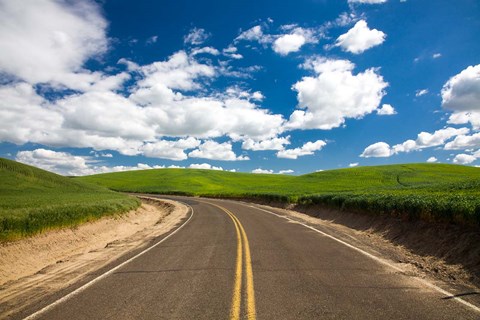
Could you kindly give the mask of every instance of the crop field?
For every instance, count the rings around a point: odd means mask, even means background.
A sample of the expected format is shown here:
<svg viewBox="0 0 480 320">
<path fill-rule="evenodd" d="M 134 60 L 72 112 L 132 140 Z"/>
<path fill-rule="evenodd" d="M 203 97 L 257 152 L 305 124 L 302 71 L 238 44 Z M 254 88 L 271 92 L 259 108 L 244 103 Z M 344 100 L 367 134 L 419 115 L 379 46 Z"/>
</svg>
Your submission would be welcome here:
<svg viewBox="0 0 480 320">
<path fill-rule="evenodd" d="M 139 206 L 139 201 L 135 198 L 114 192 L 100 186 L 92 185 L 9 160 L 0 158 L 0 241 L 12 240 L 37 233 L 45 230 L 62 227 L 74 226 L 80 223 L 97 219 L 103 216 L 123 213 Z"/>
<path fill-rule="evenodd" d="M 410 219 L 420 219 L 428 221 L 454 222 L 459 224 L 480 225 L 480 168 L 443 164 L 405 164 L 396 165 L 352 168 L 326 171 L 297 176 L 239 173 L 206 170 L 184 169 L 160 169 L 103 174 L 77 178 L 77 180 L 98 184 L 117 191 L 231 198 L 245 198 L 255 200 L 308 205 L 319 205 L 337 209 L 395 216 Z"/>
</svg>

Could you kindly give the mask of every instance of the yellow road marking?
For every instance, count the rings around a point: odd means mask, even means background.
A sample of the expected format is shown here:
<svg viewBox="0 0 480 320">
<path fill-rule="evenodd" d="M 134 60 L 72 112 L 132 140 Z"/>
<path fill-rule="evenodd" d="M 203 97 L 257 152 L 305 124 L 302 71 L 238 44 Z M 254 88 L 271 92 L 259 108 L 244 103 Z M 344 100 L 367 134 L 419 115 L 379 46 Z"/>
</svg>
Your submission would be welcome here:
<svg viewBox="0 0 480 320">
<path fill-rule="evenodd" d="M 250 249 L 248 239 L 245 231 L 243 227 L 238 218 L 234 216 L 238 223 L 241 231 L 243 240 L 245 244 L 245 258 L 246 270 L 247 292 L 247 319 L 251 320 L 255 320 L 256 318 L 255 293 L 254 292 L 253 271 L 252 266 Z"/>
<path fill-rule="evenodd" d="M 241 295 L 242 273 L 242 241 L 239 228 L 237 222 L 229 215 L 232 220 L 233 220 L 235 227 L 237 235 L 237 249 L 236 268 L 234 282 L 234 287 L 232 299 L 232 304 L 231 308 L 230 317 L 232 320 L 236 320 L 240 319 Z"/>
<path fill-rule="evenodd" d="M 246 311 L 248 320 L 256 320 L 256 311 L 252 263 L 249 242 L 245 231 L 241 223 L 233 213 L 227 209 L 219 205 L 208 202 L 207 203 L 217 207 L 226 213 L 227 213 L 234 223 L 237 235 L 237 254 L 236 269 L 234 281 L 234 287 L 230 317 L 232 320 L 236 320 L 240 319 L 241 300 L 242 268 L 243 261 L 242 256 L 243 246 L 245 249 L 245 260 L 246 282 L 246 303 L 247 309 Z"/>
</svg>

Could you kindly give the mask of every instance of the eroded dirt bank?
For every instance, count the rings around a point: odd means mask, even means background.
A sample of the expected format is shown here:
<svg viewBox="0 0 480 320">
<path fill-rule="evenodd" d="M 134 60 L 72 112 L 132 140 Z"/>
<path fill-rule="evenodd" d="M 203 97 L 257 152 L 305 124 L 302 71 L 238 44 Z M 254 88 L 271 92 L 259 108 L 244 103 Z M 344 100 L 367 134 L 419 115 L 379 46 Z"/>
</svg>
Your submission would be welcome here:
<svg viewBox="0 0 480 320">
<path fill-rule="evenodd" d="M 85 224 L 75 228 L 52 231 L 33 237 L 0 245 L 0 318 L 6 318 L 22 309 L 27 303 L 31 305 L 49 295 L 76 282 L 86 275 L 106 265 L 131 250 L 173 229 L 186 216 L 189 208 L 175 201 L 142 198 L 142 204 L 140 208 L 118 217 L 112 218 L 108 217 L 94 222 Z"/>
</svg>

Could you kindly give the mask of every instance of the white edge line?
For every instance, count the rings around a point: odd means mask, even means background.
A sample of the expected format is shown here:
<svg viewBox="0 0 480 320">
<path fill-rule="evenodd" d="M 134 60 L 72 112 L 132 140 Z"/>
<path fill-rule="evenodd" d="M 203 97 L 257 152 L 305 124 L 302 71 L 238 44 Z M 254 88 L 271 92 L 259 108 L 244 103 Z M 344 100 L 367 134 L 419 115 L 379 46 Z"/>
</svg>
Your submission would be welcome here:
<svg viewBox="0 0 480 320">
<path fill-rule="evenodd" d="M 403 273 L 404 270 L 392 264 L 386 260 L 373 255 L 359 248 L 337 238 L 333 236 L 301 222 L 294 220 L 282 215 L 269 211 L 253 205 L 248 205 L 251 207 L 290 221 L 301 225 L 305 227 L 323 235 L 348 247 L 359 252 L 364 255 L 380 263 L 396 270 Z M 448 297 L 470 308 L 479 313 L 480 313 L 480 308 L 458 297 L 455 297 L 455 295 L 435 285 L 424 279 L 419 278 L 415 276 L 415 279 L 421 282 L 425 285 Z"/>
<path fill-rule="evenodd" d="M 122 267 L 151 250 L 165 241 L 176 233 L 184 227 L 192 218 L 194 214 L 193 208 L 189 205 L 185 203 L 180 202 L 190 208 L 191 214 L 189 218 L 179 227 L 167 236 L 160 241 L 151 246 L 134 256 L 115 267 L 107 271 L 101 275 L 66 295 L 52 303 L 37 311 L 24 319 L 25 320 L 29 320 L 34 319 L 57 306 L 62 303 L 79 294 L 84 291 L 91 286 L 110 275 Z"/>
</svg>

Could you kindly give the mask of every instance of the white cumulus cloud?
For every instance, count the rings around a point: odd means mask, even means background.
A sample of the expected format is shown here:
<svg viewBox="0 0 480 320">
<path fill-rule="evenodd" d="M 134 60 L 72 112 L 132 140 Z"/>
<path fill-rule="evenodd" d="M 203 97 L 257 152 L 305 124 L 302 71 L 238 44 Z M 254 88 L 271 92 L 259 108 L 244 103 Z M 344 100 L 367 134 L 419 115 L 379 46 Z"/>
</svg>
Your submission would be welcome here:
<svg viewBox="0 0 480 320">
<path fill-rule="evenodd" d="M 106 35 L 107 23 L 101 14 L 99 6 L 93 1 L 84 0 L 80 1 L 33 0 L 21 1 L 16 1 L 0 0 L 0 71 L 33 84 L 37 83 L 54 82 L 63 85 L 67 83 L 71 84 L 87 78 L 99 76 L 81 69 L 85 62 L 93 57 L 97 57 L 106 52 L 108 41 Z M 82 74 L 77 78 L 78 73 Z"/>
<path fill-rule="evenodd" d="M 469 164 L 475 161 L 476 161 L 477 158 L 473 155 L 463 154 L 457 154 L 453 160 L 453 163 L 460 164 Z"/>
<path fill-rule="evenodd" d="M 273 44 L 273 50 L 277 53 L 281 55 L 286 55 L 292 52 L 296 52 L 300 50 L 300 48 L 304 45 L 306 41 L 304 37 L 302 35 L 296 34 L 286 34 L 276 39 Z"/>
<path fill-rule="evenodd" d="M 178 51 L 172 55 L 165 61 L 158 61 L 148 65 L 142 66 L 139 71 L 141 72 L 144 77 L 136 84 L 141 88 L 146 88 L 158 86 L 167 87 L 170 89 L 189 90 L 199 89 L 201 85 L 195 81 L 201 78 L 211 78 L 216 76 L 216 69 L 210 65 L 203 63 L 199 63 L 194 57 L 190 56 L 184 51 Z"/>
<path fill-rule="evenodd" d="M 346 33 L 339 36 L 336 41 L 335 45 L 340 47 L 344 50 L 356 54 L 360 54 L 366 50 L 378 45 L 382 44 L 385 40 L 386 34 L 376 29 L 369 29 L 366 20 L 360 20 Z"/>
<path fill-rule="evenodd" d="M 272 170 L 258 168 L 253 170 L 252 169 L 252 173 L 257 174 L 272 174 L 275 172 Z"/>
<path fill-rule="evenodd" d="M 152 166 L 138 162 L 137 166 L 110 166 L 98 165 L 98 161 L 93 160 L 89 157 L 80 156 L 76 156 L 66 152 L 61 152 L 40 148 L 30 151 L 21 151 L 17 153 L 16 158 L 17 161 L 63 175 L 76 176 L 88 175 L 100 173 L 115 172 L 135 170 L 157 169 L 164 168 L 164 166 Z"/>
<path fill-rule="evenodd" d="M 193 164 L 189 165 L 189 168 L 194 169 L 199 169 L 212 170 L 223 171 L 223 169 L 224 168 L 220 167 L 213 166 L 207 163 L 203 163 L 201 164 Z"/>
<path fill-rule="evenodd" d="M 422 132 L 418 134 L 416 140 L 409 139 L 400 144 L 390 147 L 390 145 L 384 142 L 377 142 L 367 147 L 361 155 L 361 157 L 388 157 L 403 152 L 410 152 L 432 147 L 444 145 L 446 150 L 450 143 L 444 144 L 449 140 L 456 136 L 462 136 L 466 134 L 470 131 L 468 128 L 454 128 L 448 127 L 434 132 L 435 133 Z"/>
<path fill-rule="evenodd" d="M 260 91 L 256 91 L 251 95 L 251 99 L 255 100 L 256 101 L 262 101 L 266 98 L 265 97 Z"/>
<path fill-rule="evenodd" d="M 388 85 L 378 73 L 378 69 L 372 68 L 357 74 L 353 74 L 354 64 L 347 60 L 334 60 L 323 58 L 308 59 L 303 65 L 304 68 L 314 70 L 316 76 L 304 77 L 292 86 L 297 93 L 298 107 L 306 110 L 297 110 L 292 113 L 285 128 L 292 129 L 319 129 L 328 130 L 342 125 L 347 118 L 358 119 L 376 110 L 380 104 L 382 98 L 385 94 L 384 90 Z"/>
<path fill-rule="evenodd" d="M 465 112 L 461 111 L 457 111 L 450 115 L 449 119 L 448 119 L 447 123 L 452 124 L 465 124 L 470 123 L 473 129 L 476 130 L 480 130 L 480 111 L 467 111 Z"/>
<path fill-rule="evenodd" d="M 30 84 L 24 83 L 19 83 L 13 85 L 0 87 L 0 141 L 4 141 L 21 144 L 31 141 L 39 143 L 45 143 L 51 130 L 60 130 L 63 120 L 61 113 L 57 110 L 48 106 L 48 104 L 42 97 L 38 95 Z"/>
<path fill-rule="evenodd" d="M 459 135 L 452 141 L 448 142 L 445 146 L 445 150 L 458 150 L 472 148 L 480 148 L 480 133 L 475 133 L 471 135 L 464 135 L 466 134 Z"/>
<path fill-rule="evenodd" d="M 292 52 L 296 52 L 300 50 L 302 46 L 308 43 L 317 43 L 318 39 L 312 30 L 294 26 L 289 34 L 283 34 L 277 37 L 275 41 L 273 42 L 272 49 L 277 53 L 284 56 Z"/>
<path fill-rule="evenodd" d="M 226 136 L 236 141 L 250 139 L 256 142 L 271 139 L 283 132 L 284 118 L 279 114 L 272 114 L 269 110 L 261 108 L 255 104 L 265 98 L 260 91 L 233 91 L 226 95 L 206 95 L 201 93 L 209 79 L 216 77 L 216 68 L 206 63 L 201 63 L 183 51 L 179 51 L 164 61 L 160 61 L 144 66 L 134 66 L 138 75 L 129 95 L 123 95 L 112 90 L 113 86 L 99 83 L 93 84 L 97 89 L 63 96 L 54 101 L 48 100 L 30 84 L 25 82 L 11 83 L 0 86 L 0 141 L 21 144 L 31 142 L 53 147 L 65 147 L 92 148 L 96 150 L 113 150 L 125 155 L 147 154 L 151 156 L 172 159 L 184 159 L 184 151 L 174 147 L 170 153 L 166 151 L 166 146 L 172 143 L 160 137 L 208 139 Z M 198 96 L 190 93 L 197 90 L 201 92 Z"/>
<path fill-rule="evenodd" d="M 458 74 L 450 78 L 444 85 L 441 92 L 442 100 L 442 107 L 453 112 L 448 121 L 449 123 L 456 124 L 461 124 L 470 123 L 475 130 L 480 130 L 480 65 L 469 66 Z"/>
<path fill-rule="evenodd" d="M 17 161 L 47 170 L 53 172 L 64 174 L 74 175 L 78 172 L 81 172 L 89 168 L 86 158 L 78 156 L 74 156 L 68 153 L 62 152 L 58 152 L 41 148 L 31 151 L 21 151 L 17 153 L 16 158 Z"/>
<path fill-rule="evenodd" d="M 196 49 L 192 50 L 191 55 L 206 54 L 208 54 L 216 56 L 220 54 L 219 50 L 212 47 L 203 47 L 201 48 L 194 48 Z"/>
<path fill-rule="evenodd" d="M 433 157 L 430 157 L 425 161 L 429 163 L 434 163 L 438 162 L 438 159 L 437 158 L 432 156 Z"/>
<path fill-rule="evenodd" d="M 260 25 L 255 26 L 241 33 L 235 40 L 236 43 L 241 40 L 248 41 L 254 41 L 259 43 L 265 48 L 271 45 L 273 51 L 280 55 L 285 56 L 293 52 L 298 52 L 304 44 L 317 43 L 322 34 L 317 28 L 303 28 L 293 24 L 280 26 L 280 34 L 268 34 L 264 33 L 264 28 Z"/>
<path fill-rule="evenodd" d="M 373 157 L 389 157 L 393 154 L 390 148 L 390 145 L 384 142 L 378 142 L 373 144 L 366 147 L 362 154 L 359 156 L 362 157 L 368 158 Z"/>
<path fill-rule="evenodd" d="M 316 151 L 318 151 L 322 149 L 326 144 L 326 142 L 322 140 L 318 140 L 314 142 L 308 142 L 306 143 L 301 147 L 293 149 L 281 150 L 277 153 L 277 157 L 280 158 L 296 159 L 300 156 L 312 155 Z"/>
<path fill-rule="evenodd" d="M 289 145 L 290 143 L 290 136 L 286 136 L 288 137 L 277 137 L 270 139 L 258 141 L 256 141 L 252 139 L 247 139 L 243 141 L 242 145 L 242 149 L 247 150 L 252 150 L 257 151 L 262 150 L 283 150 L 285 145 Z"/>
<path fill-rule="evenodd" d="M 202 158 L 214 160 L 223 160 L 227 161 L 246 160 L 250 159 L 246 156 L 237 156 L 232 149 L 232 145 L 228 142 L 220 143 L 210 140 L 203 142 L 197 149 L 191 151 L 188 155 L 189 157 L 198 158 Z"/>
<path fill-rule="evenodd" d="M 393 115 L 397 114 L 396 110 L 389 104 L 383 104 L 381 108 L 379 109 L 377 109 L 377 114 L 380 115 Z"/>
<path fill-rule="evenodd" d="M 149 157 L 165 159 L 174 160 L 180 161 L 188 158 L 184 150 L 193 149 L 199 146 L 201 142 L 194 138 L 190 137 L 186 139 L 182 139 L 175 141 L 171 141 L 161 140 L 151 143 L 147 143 L 138 149 L 146 156 Z"/>
<path fill-rule="evenodd" d="M 454 111 L 480 111 L 480 64 L 475 66 L 470 66 L 448 80 L 443 87 L 441 92 L 442 98 L 442 106 L 446 109 Z"/>
<path fill-rule="evenodd" d="M 442 129 L 438 130 L 433 133 L 423 132 L 419 133 L 416 140 L 408 140 L 402 143 L 403 144 L 398 144 L 392 147 L 393 153 L 405 152 L 409 152 L 426 148 L 443 145 L 447 142 L 446 141 L 456 136 L 461 135 L 467 134 L 470 130 L 467 128 L 456 128 L 449 127 Z"/>
</svg>

